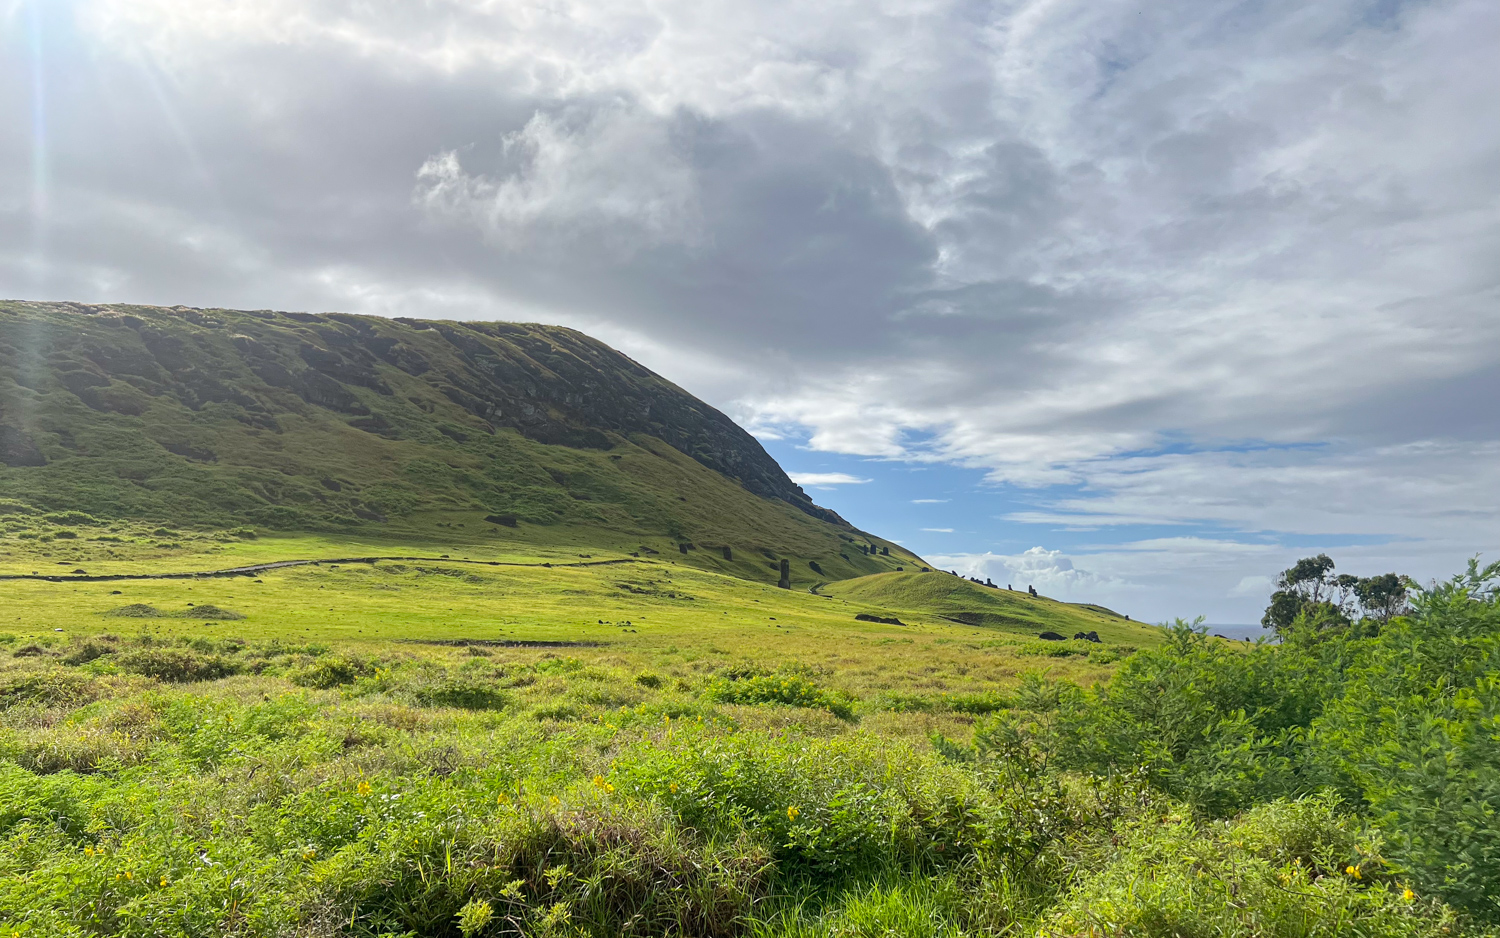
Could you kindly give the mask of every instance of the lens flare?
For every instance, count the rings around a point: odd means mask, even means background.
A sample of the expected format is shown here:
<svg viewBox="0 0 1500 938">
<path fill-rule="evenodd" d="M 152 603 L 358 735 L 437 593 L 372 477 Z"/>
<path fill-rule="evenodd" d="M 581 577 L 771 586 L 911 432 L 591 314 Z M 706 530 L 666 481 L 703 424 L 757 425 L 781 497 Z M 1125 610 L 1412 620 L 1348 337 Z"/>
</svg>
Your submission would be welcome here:
<svg viewBox="0 0 1500 938">
<path fill-rule="evenodd" d="M 48 217 L 50 192 L 45 75 L 45 51 L 41 0 L 31 0 L 22 7 L 26 18 L 31 58 L 31 98 L 32 110 L 31 133 L 32 155 L 32 183 L 31 202 L 37 262 L 44 265 L 46 256 L 46 221 Z"/>
</svg>

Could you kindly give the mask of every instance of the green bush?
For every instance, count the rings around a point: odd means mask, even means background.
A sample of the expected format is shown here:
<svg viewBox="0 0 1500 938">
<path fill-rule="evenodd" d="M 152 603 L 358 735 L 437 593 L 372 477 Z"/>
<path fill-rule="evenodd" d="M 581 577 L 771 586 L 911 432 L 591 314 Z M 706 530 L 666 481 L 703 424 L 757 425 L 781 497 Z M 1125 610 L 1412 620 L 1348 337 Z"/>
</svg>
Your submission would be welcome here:
<svg viewBox="0 0 1500 938">
<path fill-rule="evenodd" d="M 1443 895 L 1456 906 L 1488 922 L 1500 922 L 1500 702 L 1500 563 L 1480 572 L 1473 563 L 1468 574 L 1415 596 L 1411 616 L 1393 621 L 1364 648 L 1346 691 L 1313 727 L 1311 756 L 1328 769 L 1331 780 L 1366 802 L 1375 825 L 1384 835 L 1389 853 L 1421 891 Z"/>
<path fill-rule="evenodd" d="M 1108 685 L 1086 691 L 1064 684 L 1056 689 L 1056 707 L 1042 719 L 1019 717 L 1060 767 L 1100 773 L 1141 769 L 1155 785 L 1211 815 L 1226 816 L 1258 802 L 1315 791 L 1319 779 L 1308 773 L 1302 743 L 1305 729 L 1342 687 L 1349 649 L 1307 635 L 1291 636 L 1281 646 L 1258 645 L 1246 650 L 1210 639 L 1204 631 L 1179 621 L 1162 647 L 1138 652 L 1125 661 Z"/>
<path fill-rule="evenodd" d="M 717 676 L 703 692 L 704 699 L 716 702 L 747 705 L 774 704 L 825 710 L 843 719 L 852 719 L 854 715 L 854 700 L 845 693 L 827 691 L 802 674 L 793 672 L 743 675 L 735 674 Z"/>
<path fill-rule="evenodd" d="M 129 651 L 117 656 L 117 661 L 122 670 L 150 677 L 163 682 L 177 683 L 216 680 L 238 673 L 243 669 L 241 663 L 225 655 L 203 655 L 182 648 L 148 647 Z"/>
<path fill-rule="evenodd" d="M 1080 878 L 1058 908 L 1048 915 L 1042 932 L 1061 935 L 1127 935 L 1145 938 L 1287 935 L 1334 938 L 1352 935 L 1391 938 L 1450 935 L 1460 928 L 1451 912 L 1417 895 L 1408 896 L 1405 886 L 1385 875 L 1375 841 L 1359 836 L 1358 825 L 1338 810 L 1336 799 L 1320 798 L 1294 802 L 1275 802 L 1256 809 L 1237 822 L 1204 828 L 1181 816 L 1145 816 L 1118 829 L 1105 866 Z"/>
<path fill-rule="evenodd" d="M 502 690 L 488 683 L 460 677 L 435 680 L 417 685 L 412 691 L 412 697 L 419 704 L 424 706 L 451 707 L 469 710 L 501 710 L 508 704 L 508 697 Z"/>
<path fill-rule="evenodd" d="M 49 706 L 64 704 L 77 706 L 99 698 L 101 692 L 97 684 L 89 677 L 75 672 L 56 669 L 36 672 L 25 672 L 0 675 L 0 709 L 26 705 Z"/>
<path fill-rule="evenodd" d="M 356 657 L 332 655 L 323 655 L 309 665 L 292 671 L 288 675 L 288 679 L 299 686 L 326 689 L 352 684 L 361 677 L 372 674 L 374 670 L 369 663 Z"/>
</svg>

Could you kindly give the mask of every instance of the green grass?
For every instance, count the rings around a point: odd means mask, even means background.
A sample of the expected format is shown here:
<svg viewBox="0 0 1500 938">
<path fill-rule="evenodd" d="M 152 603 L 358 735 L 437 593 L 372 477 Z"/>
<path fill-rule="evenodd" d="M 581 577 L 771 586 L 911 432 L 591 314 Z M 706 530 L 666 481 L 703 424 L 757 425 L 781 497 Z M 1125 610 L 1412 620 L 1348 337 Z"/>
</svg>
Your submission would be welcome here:
<svg viewBox="0 0 1500 938">
<path fill-rule="evenodd" d="M 1325 792 L 1203 811 L 1202 785 L 1178 786 L 1153 733 L 1215 753 L 1192 777 L 1235 792 L 1257 777 L 1248 748 L 1190 731 L 1281 684 L 1253 679 L 1228 696 L 1219 672 L 1255 674 L 1278 652 L 1215 649 L 1199 670 L 1163 632 L 1103 609 L 982 587 L 946 574 L 812 506 L 748 436 L 662 379 L 571 330 L 504 324 L 409 323 L 354 317 L 0 304 L 0 936 L 759 936 L 781 938 L 980 936 L 1487 936 L 1394 867 L 1358 810 Z M 1072 752 L 1084 743 L 1151 750 L 1129 766 Z M 1201 675 L 1166 702 L 1147 679 L 1156 668 Z M 319 562 L 231 577 L 168 576 L 295 560 Z M 1306 689 L 1289 657 L 1277 680 Z M 793 589 L 774 587 L 781 561 L 789 561 Z"/>
<path fill-rule="evenodd" d="M 893 615 L 937 615 L 1002 632 L 1035 635 L 1042 631 L 1054 631 L 1071 639 L 1077 632 L 1097 632 L 1104 642 L 1139 643 L 1143 632 L 1140 625 L 1098 606 L 1066 603 L 1017 591 L 987 587 L 937 570 L 925 573 L 908 570 L 847 579 L 822 587 L 819 591 L 841 600 Z"/>
<path fill-rule="evenodd" d="M 560 565 L 620 557 L 526 546 L 521 540 L 467 565 L 444 559 L 306 566 L 229 579 L 0 582 L 16 621 L 0 623 L 0 935 L 697 935 L 842 938 L 849 936 L 1266 935 L 1488 935 L 1400 877 L 1355 815 L 1327 795 L 1263 805 L 1228 821 L 1204 820 L 1131 774 L 1056 774 L 1024 756 L 994 758 L 998 727 L 1046 719 L 1059 700 L 1042 675 L 1088 685 L 1110 678 L 1115 654 L 1160 643 L 1160 630 L 1050 601 L 1001 595 L 1029 624 L 968 625 L 943 617 L 972 601 L 953 576 L 914 573 L 852 581 L 853 596 L 885 595 L 906 626 L 856 620 L 875 603 L 774 587 L 657 556 L 605 567 Z M 252 539 L 182 532 L 172 563 L 198 569 L 278 557 L 420 552 L 417 546 L 316 536 Z M 148 569 L 153 561 L 113 542 L 68 541 L 68 551 L 117 551 L 119 557 L 69 556 L 86 569 Z M 1035 641 L 1032 622 L 1079 622 L 1095 616 L 1104 643 Z M 236 620 L 184 618 L 205 604 L 245 616 Z M 163 617 L 108 616 L 133 605 L 153 606 Z M 489 566 L 494 557 L 553 566 Z"/>
<path fill-rule="evenodd" d="M 1305 935 L 1431 936 L 1481 933 L 1385 872 L 1378 846 L 1329 798 L 1270 804 L 1231 824 L 1207 823 L 1128 779 L 1059 779 L 989 762 L 951 761 L 881 713 L 839 715 L 822 706 L 842 677 L 836 667 L 795 666 L 797 695 L 750 694 L 728 701 L 713 688 L 755 678 L 740 664 L 701 669 L 665 654 L 646 672 L 633 657 L 595 649 L 469 648 L 91 636 L 32 651 L 21 638 L 0 641 L 0 925 L 8 935 L 709 935 L 806 936 Z"/>
<path fill-rule="evenodd" d="M 33 579 L 0 581 L 12 612 L 0 614 L 0 628 L 31 640 L 128 632 L 164 638 L 237 638 L 250 641 L 315 642 L 378 649 L 390 641 L 587 642 L 571 654 L 687 678 L 746 660 L 773 670 L 795 663 L 829 669 L 833 687 L 896 719 L 926 720 L 926 713 L 963 712 L 965 697 L 1012 685 L 1023 672 L 1036 670 L 1086 683 L 1104 679 L 1120 653 L 1160 640 L 1155 627 L 1120 623 L 1106 644 L 1037 642 L 1026 634 L 964 624 L 903 607 L 903 627 L 856 620 L 869 604 L 751 581 L 684 563 L 680 554 L 637 558 L 619 552 L 542 549 L 519 542 L 450 547 L 446 562 L 435 549 L 375 540 L 315 536 L 245 539 L 208 534 L 197 540 L 181 536 L 168 557 L 141 555 L 114 543 L 68 541 L 68 560 L 51 562 L 55 571 L 87 570 L 91 575 L 215 569 L 294 558 L 386 555 L 427 556 L 422 560 L 308 565 L 231 578 L 51 582 Z M 45 569 L 42 557 L 0 556 L 7 569 Z M 1066 605 L 1028 599 L 1040 620 Z M 151 606 L 161 617 L 125 617 L 118 611 Z M 214 606 L 215 617 L 194 618 L 193 609 Z M 563 566 L 611 560 L 624 562 L 601 566 Z M 1057 618 L 1054 627 L 1072 627 L 1076 620 Z"/>
<path fill-rule="evenodd" d="M 701 568 L 774 584 L 784 558 L 798 587 L 910 565 L 919 559 L 890 542 L 841 524 L 811 504 L 753 438 L 703 403 L 612 350 L 569 329 L 517 324 L 408 323 L 372 318 L 119 307 L 88 314 L 66 305 L 0 303 L 0 534 L 40 547 L 115 537 L 121 559 L 168 559 L 178 547 L 200 554 L 202 531 L 310 532 L 427 547 L 438 553 L 505 546 L 524 550 L 655 550 Z M 872 543 L 889 554 L 862 552 Z"/>
</svg>

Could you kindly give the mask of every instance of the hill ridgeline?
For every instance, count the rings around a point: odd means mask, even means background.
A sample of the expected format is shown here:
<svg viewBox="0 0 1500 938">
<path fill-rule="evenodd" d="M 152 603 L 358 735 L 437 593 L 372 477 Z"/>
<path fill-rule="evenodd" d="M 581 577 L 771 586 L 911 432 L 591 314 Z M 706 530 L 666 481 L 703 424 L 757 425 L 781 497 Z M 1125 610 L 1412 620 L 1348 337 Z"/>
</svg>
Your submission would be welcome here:
<svg viewBox="0 0 1500 938">
<path fill-rule="evenodd" d="M 797 558 L 796 579 L 834 579 L 889 570 L 918 558 L 852 527 L 834 512 L 816 505 L 753 438 L 728 417 L 617 351 L 572 329 L 534 324 L 393 320 L 366 316 L 55 303 L 0 302 L 0 484 L 15 510 L 60 511 L 203 526 L 256 525 L 283 531 L 351 531 L 405 537 L 438 527 L 569 543 L 684 550 L 700 565 L 719 565 L 756 579 L 777 578 L 777 557 Z"/>
</svg>

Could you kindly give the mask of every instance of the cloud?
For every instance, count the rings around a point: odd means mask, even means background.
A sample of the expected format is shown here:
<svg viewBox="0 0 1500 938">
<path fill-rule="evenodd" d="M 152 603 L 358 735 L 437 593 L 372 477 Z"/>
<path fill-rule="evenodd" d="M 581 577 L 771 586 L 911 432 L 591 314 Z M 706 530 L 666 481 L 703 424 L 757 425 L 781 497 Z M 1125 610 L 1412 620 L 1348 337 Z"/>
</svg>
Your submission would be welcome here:
<svg viewBox="0 0 1500 938">
<path fill-rule="evenodd" d="M 1344 0 L 1246 5 L 1229 0 L 1028 0 L 988 5 L 959 0 L 736 4 L 721 0 L 357 2 L 353 0 L 61 0 L 39 4 L 43 60 L 0 59 L 0 291 L 9 296 L 557 321 L 600 335 L 766 437 L 802 440 L 813 450 L 982 471 L 994 491 L 1023 493 L 995 524 L 1012 550 L 1061 528 L 1116 540 L 1087 555 L 1099 589 L 1176 590 L 1215 603 L 1303 535 L 1348 540 L 1363 560 L 1426 575 L 1496 545 L 1500 380 L 1498 122 L 1485 120 L 1500 89 L 1492 53 L 1500 6 L 1481 0 L 1372 5 Z M 26 17 L 10 17 L 0 38 L 21 51 Z M 1144 559 L 1187 574 L 1175 578 L 1133 565 Z M 1155 541 L 1165 528 L 1204 543 Z"/>
<path fill-rule="evenodd" d="M 1272 587 L 1272 581 L 1270 577 L 1264 576 L 1245 576 L 1234 587 L 1229 590 L 1228 595 L 1236 597 L 1262 597 L 1270 594 Z"/>
<path fill-rule="evenodd" d="M 850 474 L 838 472 L 822 473 L 794 473 L 789 473 L 791 480 L 800 485 L 823 486 L 831 486 L 857 484 L 866 484 L 872 480 L 857 477 Z"/>
<path fill-rule="evenodd" d="M 1029 585 L 1035 586 L 1040 592 L 1058 598 L 1076 601 L 1108 593 L 1113 594 L 1129 588 L 1127 583 L 1074 566 L 1073 559 L 1058 550 L 1051 550 L 1038 546 L 1018 554 L 1002 555 L 986 552 L 978 554 L 942 554 L 930 556 L 929 560 L 941 567 L 954 569 L 962 575 L 993 579 L 997 582 L 1020 584 L 1017 588 L 1023 589 Z"/>
<path fill-rule="evenodd" d="M 695 172 L 673 139 L 670 121 L 660 121 L 619 108 L 579 109 L 579 113 L 535 113 L 521 129 L 502 136 L 498 155 L 508 167 L 497 176 L 468 173 L 452 149 L 431 157 L 417 170 L 416 203 L 434 218 L 473 226 L 508 249 L 541 238 L 567 243 L 603 233 L 615 248 L 628 253 L 647 244 L 672 241 L 691 243 L 699 230 Z"/>
<path fill-rule="evenodd" d="M 920 530 L 925 532 L 940 533 L 954 533 L 955 528 L 945 528 L 925 527 Z"/>
<path fill-rule="evenodd" d="M 910 502 L 913 504 L 940 504 L 949 502 L 951 499 L 938 499 L 925 498 L 921 499 L 914 499 Z"/>
</svg>

